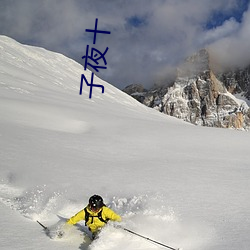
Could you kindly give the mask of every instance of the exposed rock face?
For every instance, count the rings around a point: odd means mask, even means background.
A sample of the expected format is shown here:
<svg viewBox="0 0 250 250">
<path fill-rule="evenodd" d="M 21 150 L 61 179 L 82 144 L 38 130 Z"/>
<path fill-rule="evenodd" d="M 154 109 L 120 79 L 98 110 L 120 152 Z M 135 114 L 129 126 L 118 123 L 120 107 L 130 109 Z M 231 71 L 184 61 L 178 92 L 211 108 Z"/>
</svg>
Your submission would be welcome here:
<svg viewBox="0 0 250 250">
<path fill-rule="evenodd" d="M 124 89 L 122 90 L 126 93 L 132 96 L 137 100 L 138 100 L 138 101 L 143 103 L 144 99 L 145 99 L 144 96 L 145 95 L 147 91 L 143 86 L 144 85 L 138 84 L 132 84 L 128 86 Z"/>
<path fill-rule="evenodd" d="M 139 101 L 164 113 L 179 118 L 197 125 L 216 127 L 232 128 L 241 129 L 246 129 L 250 127 L 250 110 L 245 101 L 238 99 L 232 94 L 242 92 L 249 87 L 250 69 L 243 71 L 225 73 L 220 75 L 220 81 L 211 69 L 209 63 L 209 54 L 207 50 L 201 50 L 196 54 L 188 58 L 178 70 L 176 79 L 171 87 L 154 88 L 149 91 L 140 92 L 140 96 Z M 249 96 L 250 91 L 244 91 L 245 97 Z"/>
<path fill-rule="evenodd" d="M 230 93 L 234 94 L 241 93 L 249 100 L 250 100 L 250 66 L 249 66 L 244 69 L 231 70 L 218 75 L 218 79 L 223 82 Z"/>
<path fill-rule="evenodd" d="M 131 95 L 135 93 L 142 93 L 147 91 L 148 90 L 144 89 L 143 85 L 139 84 L 132 84 L 128 86 L 127 86 L 123 91 L 128 94 Z"/>
</svg>

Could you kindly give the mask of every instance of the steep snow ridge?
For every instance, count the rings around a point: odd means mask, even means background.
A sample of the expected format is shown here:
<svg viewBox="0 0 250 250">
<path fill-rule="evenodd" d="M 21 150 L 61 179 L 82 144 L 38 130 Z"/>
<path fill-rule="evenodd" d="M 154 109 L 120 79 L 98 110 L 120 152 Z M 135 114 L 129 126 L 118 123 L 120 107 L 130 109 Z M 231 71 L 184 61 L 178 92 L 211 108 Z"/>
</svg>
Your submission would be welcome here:
<svg viewBox="0 0 250 250">
<path fill-rule="evenodd" d="M 42 48 L 24 45 L 21 44 L 5 36 L 0 36 L 0 65 L 1 79 L 0 83 L 5 90 L 8 89 L 18 93 L 36 95 L 37 99 L 41 95 L 51 96 L 50 91 L 54 95 L 54 91 L 56 90 L 58 94 L 74 95 L 79 94 L 81 74 L 84 74 L 90 82 L 91 71 L 84 71 L 84 69 L 81 65 L 70 59 L 60 54 L 48 51 Z M 95 84 L 100 84 L 105 86 L 105 94 L 101 94 L 100 88 L 93 88 L 93 97 L 92 101 L 95 99 L 104 99 L 107 101 L 118 103 L 123 103 L 130 106 L 139 106 L 137 102 L 106 82 L 95 76 L 94 81 Z M 88 98 L 89 88 L 85 85 L 83 88 L 83 95 L 78 98 Z M 55 99 L 58 96 L 54 96 Z"/>
<path fill-rule="evenodd" d="M 129 109 L 140 106 L 140 104 L 122 92 L 95 76 L 95 83 L 100 84 L 105 86 L 105 93 L 101 94 L 100 88 L 93 88 L 93 95 L 92 99 L 88 99 L 89 91 L 88 86 L 83 86 L 83 95 L 79 97 L 80 79 L 82 73 L 90 80 L 91 74 L 88 70 L 84 71 L 82 66 L 60 54 L 54 53 L 41 48 L 23 45 L 7 37 L 0 36 L 0 67 L 1 77 L 0 81 L 1 95 L 1 105 L 0 109 L 3 114 L 3 120 L 7 120 L 29 126 L 64 132 L 75 133 L 82 133 L 90 129 L 91 125 L 87 121 L 80 118 L 82 115 L 77 112 L 72 111 L 67 105 L 69 95 L 74 96 L 75 100 L 71 106 L 75 104 L 79 104 L 82 98 L 91 103 L 98 102 L 105 100 L 115 105 L 124 105 Z M 65 108 L 63 111 L 50 105 L 57 99 L 65 100 Z M 18 97 L 22 94 L 22 100 Z M 142 110 L 145 107 L 141 106 Z"/>
</svg>

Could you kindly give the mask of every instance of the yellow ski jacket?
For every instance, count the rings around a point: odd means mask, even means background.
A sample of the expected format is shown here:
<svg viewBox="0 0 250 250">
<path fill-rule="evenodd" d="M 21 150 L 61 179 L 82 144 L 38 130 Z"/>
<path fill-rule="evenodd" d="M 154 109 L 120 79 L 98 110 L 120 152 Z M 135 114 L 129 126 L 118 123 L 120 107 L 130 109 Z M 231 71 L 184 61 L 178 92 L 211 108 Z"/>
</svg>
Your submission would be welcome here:
<svg viewBox="0 0 250 250">
<path fill-rule="evenodd" d="M 91 211 L 88 207 L 85 208 L 89 214 L 89 216 L 88 221 L 85 221 L 86 224 L 92 233 L 95 233 L 107 223 L 103 222 L 109 220 L 121 222 L 121 217 L 112 210 L 109 208 L 105 206 L 103 206 L 99 211 L 95 212 Z M 83 209 L 73 216 L 67 221 L 67 224 L 69 224 L 73 225 L 80 221 L 81 220 L 85 220 L 85 210 Z M 98 217 L 98 213 L 99 215 L 101 210 L 101 218 L 104 220 L 104 221 L 100 220 Z"/>
</svg>

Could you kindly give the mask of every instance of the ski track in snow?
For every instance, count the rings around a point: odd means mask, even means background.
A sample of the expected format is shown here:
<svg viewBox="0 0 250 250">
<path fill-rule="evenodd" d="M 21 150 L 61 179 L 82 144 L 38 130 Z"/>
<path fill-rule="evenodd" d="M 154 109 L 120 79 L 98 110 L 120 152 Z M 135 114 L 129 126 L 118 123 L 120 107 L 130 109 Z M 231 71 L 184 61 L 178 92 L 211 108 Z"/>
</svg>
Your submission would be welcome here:
<svg viewBox="0 0 250 250">
<path fill-rule="evenodd" d="M 122 240 L 128 242 L 126 249 L 142 249 L 146 250 L 155 249 L 162 249 L 162 247 L 156 244 L 129 233 L 121 229 L 114 228 L 113 223 L 105 227 L 100 234 L 98 239 L 91 243 L 87 234 L 87 230 L 82 221 L 72 228 L 67 230 L 63 238 L 59 239 L 56 237 L 57 231 L 64 227 L 65 220 L 58 220 L 57 214 L 63 214 L 67 219 L 78 210 L 83 208 L 81 204 L 66 200 L 62 193 L 51 193 L 46 186 L 38 187 L 26 191 L 15 187 L 8 183 L 0 183 L 0 201 L 9 208 L 16 211 L 26 218 L 35 222 L 38 220 L 44 222 L 51 231 L 50 237 L 57 241 L 61 241 L 71 245 L 79 244 L 79 249 L 86 250 L 86 249 L 93 250 L 101 249 L 103 250 L 124 248 L 123 243 L 118 243 Z M 197 239 L 198 231 L 200 225 L 196 225 L 196 229 L 186 225 L 179 218 L 171 208 L 164 205 L 164 197 L 161 195 L 142 195 L 128 198 L 107 197 L 108 201 L 107 205 L 119 213 L 123 218 L 122 226 L 149 238 L 151 237 L 155 240 L 168 245 L 176 247 L 181 244 L 186 245 L 185 249 L 189 249 L 200 244 L 204 244 L 204 239 L 200 243 Z M 165 243 L 159 239 L 166 239 Z"/>
</svg>

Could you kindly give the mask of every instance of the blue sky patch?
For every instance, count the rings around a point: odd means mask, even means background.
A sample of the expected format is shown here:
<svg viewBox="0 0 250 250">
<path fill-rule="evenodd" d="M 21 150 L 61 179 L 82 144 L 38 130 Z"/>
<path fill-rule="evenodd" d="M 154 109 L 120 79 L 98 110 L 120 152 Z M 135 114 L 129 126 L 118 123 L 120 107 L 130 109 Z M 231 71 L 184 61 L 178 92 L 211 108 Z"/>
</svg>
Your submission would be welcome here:
<svg viewBox="0 0 250 250">
<path fill-rule="evenodd" d="M 146 25 L 146 19 L 145 17 L 141 17 L 134 15 L 136 16 L 132 16 L 128 18 L 127 19 L 127 24 L 130 26 L 138 28 L 139 27 Z"/>
<path fill-rule="evenodd" d="M 244 12 L 248 9 L 249 0 L 239 0 L 237 9 L 232 10 L 230 13 L 226 13 L 222 11 L 224 10 L 219 11 L 215 11 L 212 15 L 209 21 L 205 24 L 206 29 L 212 29 L 222 25 L 225 21 L 231 19 L 229 18 L 233 18 L 239 23 L 241 23 Z"/>
</svg>

